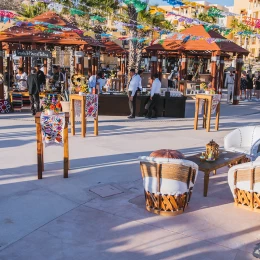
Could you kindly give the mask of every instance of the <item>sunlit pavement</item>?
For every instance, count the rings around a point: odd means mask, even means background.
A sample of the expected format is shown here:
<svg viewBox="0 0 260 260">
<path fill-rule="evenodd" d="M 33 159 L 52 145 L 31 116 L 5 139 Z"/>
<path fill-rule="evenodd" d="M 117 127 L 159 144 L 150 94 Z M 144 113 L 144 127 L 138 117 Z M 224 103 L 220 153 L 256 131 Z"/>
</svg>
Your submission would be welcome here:
<svg viewBox="0 0 260 260">
<path fill-rule="evenodd" d="M 221 107 L 220 129 L 217 133 L 214 129 L 214 117 L 211 123 L 212 132 L 208 133 L 200 126 L 198 131 L 193 130 L 194 101 L 188 100 L 185 119 L 160 118 L 149 120 L 142 118 L 131 120 L 121 117 L 110 117 L 100 116 L 99 137 L 93 136 L 93 123 L 89 121 L 85 140 L 80 135 L 80 124 L 77 123 L 76 136 L 69 136 L 70 164 L 69 179 L 63 179 L 62 147 L 50 147 L 45 149 L 45 166 L 44 179 L 37 181 L 36 156 L 36 134 L 34 118 L 25 112 L 0 116 L 0 260 L 7 260 L 58 260 L 143 259 L 195 259 L 238 260 L 254 259 L 253 252 L 260 239 L 260 214 L 236 208 L 227 181 L 227 168 L 220 169 L 215 176 L 210 177 L 208 197 L 203 197 L 203 173 L 199 174 L 191 201 L 184 214 L 174 217 L 165 217 L 152 214 L 145 210 L 142 182 L 137 156 L 148 155 L 155 150 L 165 148 L 180 150 L 186 155 L 201 152 L 209 141 L 213 139 L 222 146 L 224 136 L 231 130 L 241 126 L 259 124 L 260 102 L 243 102 L 238 106 L 227 105 L 224 101 Z M 113 187 L 116 194 L 111 196 L 100 196 L 91 191 L 99 187 L 108 192 Z"/>
</svg>

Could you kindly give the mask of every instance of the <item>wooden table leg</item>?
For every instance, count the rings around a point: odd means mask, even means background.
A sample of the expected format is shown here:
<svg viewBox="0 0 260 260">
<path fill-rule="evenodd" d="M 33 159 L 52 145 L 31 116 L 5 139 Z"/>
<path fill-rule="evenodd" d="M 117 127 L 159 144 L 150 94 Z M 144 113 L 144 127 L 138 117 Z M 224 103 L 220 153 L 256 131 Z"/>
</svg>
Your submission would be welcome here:
<svg viewBox="0 0 260 260">
<path fill-rule="evenodd" d="M 98 114 L 95 119 L 94 117 L 94 135 L 97 136 L 98 136 Z"/>
<path fill-rule="evenodd" d="M 204 104 L 203 117 L 203 128 L 206 128 L 207 114 L 208 100 L 206 100 L 208 99 L 204 100 Z"/>
<path fill-rule="evenodd" d="M 216 109 L 216 117 L 215 130 L 218 131 L 219 129 L 219 124 L 220 110 L 220 101 Z"/>
<path fill-rule="evenodd" d="M 211 114 L 212 102 L 212 98 L 211 98 L 208 103 L 207 114 L 207 125 L 206 126 L 207 132 L 210 132 L 210 128 Z"/>
<path fill-rule="evenodd" d="M 38 179 L 42 179 L 42 147 L 43 143 L 42 145 L 41 132 L 41 126 L 38 122 L 36 125 L 37 142 L 37 159 L 38 175 Z"/>
<path fill-rule="evenodd" d="M 85 137 L 86 133 L 86 124 L 85 109 L 85 105 L 84 98 L 81 102 L 81 125 L 82 137 Z"/>
<path fill-rule="evenodd" d="M 75 106 L 74 108 L 75 100 L 73 99 L 71 99 L 71 134 L 74 135 L 75 135 Z"/>
<path fill-rule="evenodd" d="M 204 172 L 204 197 L 207 197 L 208 189 L 209 182 L 209 178 L 210 172 Z"/>
<path fill-rule="evenodd" d="M 64 178 L 68 178 L 69 161 L 69 154 L 68 137 L 68 124 L 66 123 L 64 130 Z"/>
<path fill-rule="evenodd" d="M 41 143 L 41 147 L 42 159 L 42 170 L 44 173 L 44 145 L 45 144 Z"/>
<path fill-rule="evenodd" d="M 196 98 L 195 112 L 194 125 L 194 129 L 197 130 L 198 128 L 198 121 L 199 109 L 199 105 L 200 99 L 198 98 Z"/>
</svg>

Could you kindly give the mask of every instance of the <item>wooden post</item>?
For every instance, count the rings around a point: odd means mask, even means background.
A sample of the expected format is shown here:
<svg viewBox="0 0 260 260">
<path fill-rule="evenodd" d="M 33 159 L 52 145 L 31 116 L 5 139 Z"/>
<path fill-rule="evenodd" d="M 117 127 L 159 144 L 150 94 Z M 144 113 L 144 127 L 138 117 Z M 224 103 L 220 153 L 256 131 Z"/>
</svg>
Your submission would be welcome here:
<svg viewBox="0 0 260 260">
<path fill-rule="evenodd" d="M 3 60 L 3 51 L 2 53 L 3 49 L 2 46 L 2 42 L 0 42 L 0 72 L 3 76 L 4 75 Z M 0 84 L 0 99 L 4 99 L 4 84 L 2 84 L 4 83 Z"/>
<path fill-rule="evenodd" d="M 69 113 L 66 112 L 66 116 L 65 114 L 66 119 L 64 131 L 64 167 L 63 165 L 64 169 L 64 178 L 68 178 L 69 162 L 69 153 L 68 136 L 68 123 Z"/>
<path fill-rule="evenodd" d="M 161 54 L 158 58 L 158 69 L 157 70 L 159 75 L 159 79 L 162 80 L 162 56 Z"/>
<path fill-rule="evenodd" d="M 241 76 L 243 61 L 243 57 L 242 55 L 238 55 L 237 57 L 236 64 L 236 69 L 235 82 L 233 98 L 233 105 L 238 105 L 239 103 L 240 88 L 241 82 Z"/>
<path fill-rule="evenodd" d="M 98 114 L 95 119 L 94 117 L 94 135 L 97 136 L 98 136 Z"/>
<path fill-rule="evenodd" d="M 211 63 L 211 70 L 212 82 L 212 86 L 215 90 L 216 92 L 217 90 L 217 58 L 218 60 L 217 54 L 219 54 L 215 51 L 212 52 Z"/>
<path fill-rule="evenodd" d="M 89 54 L 88 57 L 88 72 L 91 71 L 92 64 L 91 60 L 91 56 Z"/>
<path fill-rule="evenodd" d="M 98 72 L 98 68 L 99 70 L 98 65 L 98 59 L 100 58 L 96 57 L 95 58 L 95 74 L 99 73 Z"/>
<path fill-rule="evenodd" d="M 184 53 L 183 52 L 181 56 L 181 60 L 180 75 L 180 79 L 185 79 L 187 75 L 187 55 Z"/>
<path fill-rule="evenodd" d="M 93 57 L 93 53 L 92 56 L 92 63 L 91 61 L 92 65 L 92 75 L 95 75 L 96 74 L 95 69 L 95 58 Z"/>
<path fill-rule="evenodd" d="M 224 67 L 225 63 L 224 61 L 224 57 L 220 57 L 220 64 L 219 71 L 218 90 L 218 94 L 222 94 L 222 90 L 224 85 Z"/>
<path fill-rule="evenodd" d="M 199 105 L 200 99 L 196 97 L 195 112 L 194 125 L 194 129 L 197 130 L 198 128 L 198 123 L 199 109 Z"/>
<path fill-rule="evenodd" d="M 43 64 L 44 68 L 44 74 L 47 75 L 47 59 L 44 59 L 43 63 L 44 62 Z"/>
<path fill-rule="evenodd" d="M 86 133 L 86 119 L 85 112 L 86 100 L 86 96 L 82 96 L 81 103 L 81 120 L 82 118 L 81 127 L 81 134 L 83 138 L 85 137 Z"/>
<path fill-rule="evenodd" d="M 75 110 L 74 103 L 75 103 L 74 99 L 71 98 L 70 107 L 71 105 L 71 134 L 74 135 L 75 135 Z"/>
</svg>

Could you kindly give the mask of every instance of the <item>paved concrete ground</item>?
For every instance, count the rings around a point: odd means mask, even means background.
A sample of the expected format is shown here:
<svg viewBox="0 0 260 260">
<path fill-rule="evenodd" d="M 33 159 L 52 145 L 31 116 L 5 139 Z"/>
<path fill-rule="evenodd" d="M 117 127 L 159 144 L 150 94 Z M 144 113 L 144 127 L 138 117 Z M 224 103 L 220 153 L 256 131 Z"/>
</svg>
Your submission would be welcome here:
<svg viewBox="0 0 260 260">
<path fill-rule="evenodd" d="M 171 259 L 194 259 L 239 260 L 254 259 L 252 252 L 260 238 L 260 215 L 234 207 L 233 200 L 227 182 L 227 168 L 221 169 L 216 176 L 211 176 L 208 197 L 203 198 L 203 173 L 199 174 L 191 202 L 185 213 L 175 217 L 161 217 L 145 211 L 141 176 L 138 163 L 136 159 L 139 155 L 148 155 L 152 151 L 163 148 L 178 149 L 186 155 L 202 151 L 206 143 L 213 139 L 223 146 L 223 137 L 231 130 L 239 126 L 259 124 L 260 103 L 255 102 L 245 103 L 235 107 L 223 104 L 221 110 L 220 131 L 208 133 L 201 128 L 197 131 L 193 131 L 194 100 L 187 103 L 186 119 L 162 119 L 152 120 L 138 119 L 129 121 L 121 117 L 100 117 L 100 136 L 93 137 L 93 123 L 88 124 L 88 135 L 84 140 L 80 136 L 79 123 L 77 127 L 77 135 L 69 139 L 71 164 L 69 179 L 62 179 L 62 148 L 47 148 L 45 157 L 46 167 L 43 180 L 37 180 L 36 161 L 35 124 L 30 114 L 21 113 L 0 116 L 0 260 L 82 260 Z M 108 184 L 124 193 L 103 198 L 89 190 L 98 187 L 105 189 Z"/>
</svg>

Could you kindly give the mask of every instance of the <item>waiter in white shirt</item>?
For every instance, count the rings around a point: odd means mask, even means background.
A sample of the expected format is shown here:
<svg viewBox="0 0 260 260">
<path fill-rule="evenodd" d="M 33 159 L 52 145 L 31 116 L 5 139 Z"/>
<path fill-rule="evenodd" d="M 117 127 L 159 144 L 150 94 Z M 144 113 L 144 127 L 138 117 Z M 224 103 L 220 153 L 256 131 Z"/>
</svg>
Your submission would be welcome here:
<svg viewBox="0 0 260 260">
<path fill-rule="evenodd" d="M 153 81 L 150 96 L 150 100 L 152 101 L 148 109 L 147 119 L 148 118 L 156 118 L 157 116 L 157 109 L 158 103 L 160 99 L 161 87 L 161 83 L 159 79 L 159 77 L 157 73 L 156 72 L 153 76 Z M 152 115 L 153 109 L 155 113 L 153 117 Z"/>
<path fill-rule="evenodd" d="M 130 72 L 131 79 L 130 80 L 128 87 L 129 106 L 130 112 L 130 116 L 127 117 L 130 119 L 131 119 L 135 118 L 136 102 L 137 90 L 140 84 L 140 78 L 139 76 L 135 74 L 135 69 L 131 69 Z"/>
<path fill-rule="evenodd" d="M 226 87 L 228 91 L 227 102 L 229 105 L 229 102 L 233 100 L 234 92 L 235 76 L 233 72 L 231 71 L 230 70 L 230 74 L 226 76 L 225 83 L 225 87 Z"/>
</svg>

